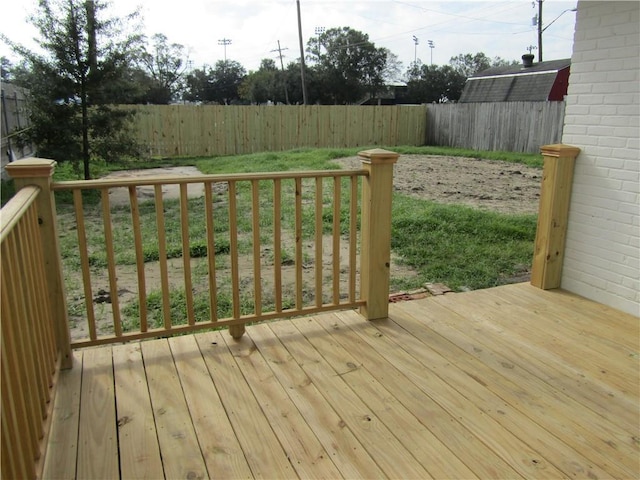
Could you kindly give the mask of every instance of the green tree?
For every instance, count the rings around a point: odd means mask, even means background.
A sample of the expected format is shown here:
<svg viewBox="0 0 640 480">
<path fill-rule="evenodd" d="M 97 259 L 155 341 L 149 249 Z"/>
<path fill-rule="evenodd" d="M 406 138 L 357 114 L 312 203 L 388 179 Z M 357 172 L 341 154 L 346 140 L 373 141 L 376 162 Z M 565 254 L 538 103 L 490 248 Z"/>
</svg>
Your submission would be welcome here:
<svg viewBox="0 0 640 480">
<path fill-rule="evenodd" d="M 315 63 L 309 70 L 315 71 L 323 87 L 319 100 L 323 103 L 346 104 L 358 102 L 368 96 L 373 97 L 384 85 L 385 68 L 387 68 L 388 50 L 383 48 L 376 48 L 373 42 L 369 41 L 368 35 L 348 27 L 330 29 L 309 40 L 307 49 L 310 59 Z"/>
<path fill-rule="evenodd" d="M 426 65 L 418 63 L 412 65 L 408 72 L 407 92 L 405 101 L 411 103 L 440 103 L 456 101 L 460 98 L 466 79 L 462 74 L 449 65 L 440 66 L 434 65 Z"/>
<path fill-rule="evenodd" d="M 0 76 L 3 81 L 10 81 L 12 77 L 13 64 L 7 57 L 3 56 L 0 59 Z"/>
<path fill-rule="evenodd" d="M 240 97 L 252 103 L 259 104 L 271 101 L 275 103 L 286 103 L 287 99 L 287 93 L 285 93 L 286 83 L 286 74 L 276 67 L 275 60 L 269 59 L 262 59 L 260 68 L 255 72 L 250 72 L 245 78 L 240 86 L 239 91 Z"/>
<path fill-rule="evenodd" d="M 491 59 L 481 52 L 474 54 L 469 53 L 465 54 L 460 54 L 450 59 L 449 63 L 455 70 L 466 78 L 470 77 L 475 74 L 483 70 L 494 67 L 510 65 L 518 62 L 515 61 L 508 61 L 498 57 Z"/>
<path fill-rule="evenodd" d="M 130 133 L 129 123 L 133 115 L 132 111 L 112 107 L 115 102 L 132 96 L 137 92 L 128 75 L 132 61 L 132 53 L 138 49 L 139 36 L 123 33 L 124 21 L 134 18 L 102 18 L 106 5 L 98 0 L 40 0 L 36 12 L 31 19 L 41 35 L 37 40 L 44 53 L 38 54 L 14 43 L 10 43 L 15 52 L 23 57 L 25 66 L 16 75 L 16 83 L 30 89 L 32 127 L 29 131 L 30 138 L 37 146 L 40 155 L 62 161 L 82 162 L 85 178 L 90 179 L 90 161 L 92 157 L 112 161 L 127 155 L 137 155 L 137 146 Z"/>
<path fill-rule="evenodd" d="M 214 68 L 205 66 L 201 69 L 197 69 L 188 74 L 186 80 L 186 91 L 184 96 L 185 100 L 202 102 L 207 103 L 216 103 L 226 105 L 239 102 L 240 98 L 239 89 L 246 75 L 245 69 L 239 62 L 228 60 L 226 61 L 218 61 Z"/>
<path fill-rule="evenodd" d="M 140 62 L 146 72 L 150 75 L 151 81 L 148 87 L 148 92 L 151 103 L 159 103 L 168 104 L 172 100 L 178 98 L 183 89 L 183 79 L 188 61 L 184 46 L 177 43 L 169 43 L 167 37 L 162 34 L 155 34 L 151 40 L 151 45 L 144 45 L 140 55 Z"/>
</svg>

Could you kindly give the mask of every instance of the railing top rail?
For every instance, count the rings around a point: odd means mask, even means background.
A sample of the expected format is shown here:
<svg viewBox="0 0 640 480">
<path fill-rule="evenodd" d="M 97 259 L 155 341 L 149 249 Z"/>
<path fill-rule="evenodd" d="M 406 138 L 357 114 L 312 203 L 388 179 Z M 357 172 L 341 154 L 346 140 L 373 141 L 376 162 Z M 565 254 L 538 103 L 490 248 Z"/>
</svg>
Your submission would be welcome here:
<svg viewBox="0 0 640 480">
<path fill-rule="evenodd" d="M 37 197 L 40 191 L 40 188 L 36 186 L 27 186 L 17 192 L 1 210 L 0 213 L 0 244 L 4 241 L 6 237 L 12 230 L 15 225 L 33 203 Z"/>
<path fill-rule="evenodd" d="M 157 176 L 140 178 L 84 180 L 55 182 L 51 185 L 53 190 L 94 189 L 99 188 L 109 188 L 135 186 L 145 186 L 175 184 L 184 184 L 218 182 L 265 180 L 281 179 L 282 180 L 312 178 L 367 176 L 369 171 L 362 169 L 352 170 L 323 170 L 253 173 L 223 174 L 191 176 Z"/>
</svg>

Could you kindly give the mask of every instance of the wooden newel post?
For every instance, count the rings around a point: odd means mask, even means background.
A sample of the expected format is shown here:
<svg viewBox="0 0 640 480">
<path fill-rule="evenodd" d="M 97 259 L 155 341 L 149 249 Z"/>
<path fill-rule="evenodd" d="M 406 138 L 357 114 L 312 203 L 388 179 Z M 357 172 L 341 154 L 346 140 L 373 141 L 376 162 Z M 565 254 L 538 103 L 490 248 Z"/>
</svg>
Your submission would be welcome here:
<svg viewBox="0 0 640 480">
<path fill-rule="evenodd" d="M 361 258 L 361 298 L 367 302 L 361 308 L 361 314 L 370 320 L 388 317 L 390 262 L 391 222 L 393 183 L 393 166 L 397 161 L 400 154 L 380 149 L 359 152 L 358 156 L 362 162 L 363 169 L 368 170 L 368 175 L 364 177 L 362 191 L 362 212 L 361 229 L 362 235 Z"/>
<path fill-rule="evenodd" d="M 544 163 L 534 255 L 532 269 L 531 284 L 542 289 L 551 289 L 560 287 L 569 207 L 575 160 L 580 151 L 577 147 L 559 144 L 540 147 L 544 158 Z"/>
<path fill-rule="evenodd" d="M 52 178 L 56 163 L 52 160 L 36 158 L 30 158 L 13 162 L 6 166 L 6 170 L 14 180 L 17 190 L 29 185 L 38 186 L 41 190 L 36 202 L 46 273 L 46 283 L 48 287 L 47 297 L 50 303 L 52 315 L 55 323 L 54 330 L 56 337 L 57 346 L 61 356 L 61 367 L 66 369 L 72 367 L 72 362 L 65 290 L 61 262 L 54 195 L 51 189 Z"/>
</svg>

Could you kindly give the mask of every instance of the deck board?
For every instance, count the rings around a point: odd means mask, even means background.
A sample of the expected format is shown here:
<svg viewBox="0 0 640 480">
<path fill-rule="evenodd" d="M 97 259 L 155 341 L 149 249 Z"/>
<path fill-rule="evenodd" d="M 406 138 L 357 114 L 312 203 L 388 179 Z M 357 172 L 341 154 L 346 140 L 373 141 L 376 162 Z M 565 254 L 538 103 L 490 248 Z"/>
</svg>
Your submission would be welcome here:
<svg viewBox="0 0 640 480">
<path fill-rule="evenodd" d="M 141 343 L 142 351 L 153 412 L 155 419 L 157 436 L 163 458 L 164 474 L 167 478 L 202 478 L 206 477 L 207 472 L 188 408 L 178 376 L 178 367 L 171 353 L 170 347 L 165 338 Z"/>
<path fill-rule="evenodd" d="M 110 347 L 98 349 L 89 349 L 83 352 L 82 382 L 80 403 L 77 472 L 77 478 L 113 478 L 119 475 L 117 433 L 116 428 L 117 424 L 115 408 L 115 394 L 113 373 L 112 352 Z"/>
<path fill-rule="evenodd" d="M 154 417 L 141 352 L 140 345 L 136 343 L 114 346 L 112 350 L 113 356 L 118 434 L 118 441 L 120 456 L 120 473 L 123 478 L 145 478 L 150 479 L 161 478 L 164 474 Z"/>
<path fill-rule="evenodd" d="M 480 291 L 446 295 L 390 305 L 390 319 L 366 322 L 354 310 L 253 325 L 239 342 L 222 331 L 77 351 L 73 370 L 61 372 L 43 478 L 223 478 L 639 478 L 639 319 L 561 291 L 542 291 L 524 283 Z"/>
<path fill-rule="evenodd" d="M 198 344 L 194 336 L 179 336 L 169 340 L 171 350 L 177 366 L 181 384 L 208 472 L 219 478 L 252 478 L 252 473 L 226 413 L 203 357 Z M 208 347 L 202 346 L 203 351 Z"/>
</svg>

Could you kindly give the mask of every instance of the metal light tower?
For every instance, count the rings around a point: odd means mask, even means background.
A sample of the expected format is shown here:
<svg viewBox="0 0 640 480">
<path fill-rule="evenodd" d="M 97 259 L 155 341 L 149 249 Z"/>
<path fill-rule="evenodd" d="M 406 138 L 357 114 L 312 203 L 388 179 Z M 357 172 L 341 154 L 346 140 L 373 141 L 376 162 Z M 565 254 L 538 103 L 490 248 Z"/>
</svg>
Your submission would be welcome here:
<svg viewBox="0 0 640 480">
<path fill-rule="evenodd" d="M 315 35 L 319 38 L 317 39 L 318 45 L 318 57 L 320 57 L 321 50 L 320 35 L 322 35 L 325 31 L 325 27 L 315 27 Z"/>
<path fill-rule="evenodd" d="M 428 40 L 428 47 L 429 45 L 431 55 L 430 64 L 433 65 L 433 50 L 435 47 L 435 45 L 433 41 L 432 40 Z"/>
<path fill-rule="evenodd" d="M 224 48 L 224 61 L 226 65 L 227 58 L 226 53 L 226 49 L 227 45 L 229 45 L 233 42 L 229 39 L 225 38 L 218 40 L 218 45 L 222 45 Z"/>
<path fill-rule="evenodd" d="M 411 38 L 413 38 L 414 44 L 414 65 L 417 65 L 417 45 L 419 44 L 419 40 L 415 35 Z"/>
</svg>

